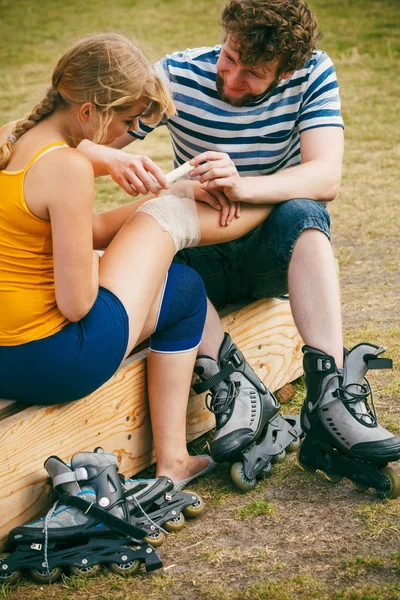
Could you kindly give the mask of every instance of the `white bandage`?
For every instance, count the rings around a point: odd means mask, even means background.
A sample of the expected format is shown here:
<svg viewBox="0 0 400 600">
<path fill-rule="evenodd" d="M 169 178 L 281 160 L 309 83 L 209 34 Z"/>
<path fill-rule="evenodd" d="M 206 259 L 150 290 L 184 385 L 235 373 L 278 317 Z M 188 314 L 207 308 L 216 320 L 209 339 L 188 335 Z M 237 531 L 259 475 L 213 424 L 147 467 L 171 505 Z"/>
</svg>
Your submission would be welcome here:
<svg viewBox="0 0 400 600">
<path fill-rule="evenodd" d="M 137 211 L 146 213 L 155 219 L 163 230 L 169 233 L 174 243 L 176 252 L 184 248 L 188 248 L 198 245 L 201 238 L 200 225 L 195 201 L 192 196 L 191 187 L 190 182 L 183 181 L 164 192 L 158 197 L 145 202 Z"/>
<path fill-rule="evenodd" d="M 195 168 L 187 162 L 185 162 L 185 163 L 172 171 L 166 174 L 166 178 L 169 184 L 171 184 L 184 177 L 192 170 Z"/>
</svg>

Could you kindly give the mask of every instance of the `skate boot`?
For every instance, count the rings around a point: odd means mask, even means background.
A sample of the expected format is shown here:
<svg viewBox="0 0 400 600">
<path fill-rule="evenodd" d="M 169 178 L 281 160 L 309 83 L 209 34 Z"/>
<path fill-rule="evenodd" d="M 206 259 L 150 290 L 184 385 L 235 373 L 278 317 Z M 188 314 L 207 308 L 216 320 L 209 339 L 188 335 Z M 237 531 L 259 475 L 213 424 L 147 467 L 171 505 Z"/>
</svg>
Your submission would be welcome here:
<svg viewBox="0 0 400 600">
<path fill-rule="evenodd" d="M 172 480 L 164 476 L 152 479 L 126 479 L 123 484 L 130 513 L 130 522 L 148 532 L 146 538 L 155 548 L 163 543 L 166 532 L 177 532 L 182 530 L 185 524 L 185 518 L 197 518 L 204 512 L 204 502 L 198 494 L 187 491 L 176 491 Z"/>
<path fill-rule="evenodd" d="M 386 349 L 370 344 L 363 343 L 356 346 L 349 352 L 345 351 L 344 369 L 337 369 L 334 359 L 323 352 L 307 346 L 303 346 L 307 394 L 301 413 L 301 423 L 306 436 L 298 452 L 298 461 L 301 468 L 310 471 L 321 470 L 329 482 L 336 483 L 345 477 L 361 492 L 370 487 L 376 489 L 381 497 L 396 498 L 400 493 L 400 480 L 396 472 L 386 465 L 400 458 L 400 440 L 378 424 L 370 385 L 365 376 L 368 369 L 392 368 L 391 359 L 378 358 Z M 371 398 L 372 409 L 367 402 Z"/>
<path fill-rule="evenodd" d="M 176 532 L 182 530 L 185 524 L 185 518 L 197 518 L 204 512 L 205 505 L 201 497 L 193 492 L 176 491 L 172 480 L 164 476 L 152 479 L 129 479 L 120 474 L 123 489 L 129 512 L 130 523 L 146 531 L 147 535 L 144 539 L 155 547 L 159 547 L 165 539 L 165 533 Z M 95 453 L 105 453 L 101 448 L 96 448 Z"/>
<path fill-rule="evenodd" d="M 227 461 L 232 463 L 231 476 L 236 486 L 243 490 L 253 489 L 256 484 L 256 477 L 266 475 L 271 469 L 271 463 L 283 460 L 286 448 L 293 450 L 298 447 L 301 430 L 298 417 L 284 418 L 278 414 L 280 406 L 278 400 L 265 386 L 247 362 L 243 355 L 232 341 L 229 334 L 225 333 L 217 361 L 208 356 L 199 355 L 196 361 L 195 372 L 201 379 L 192 386 L 197 394 L 209 389 L 211 393 L 206 396 L 206 406 L 216 415 L 216 432 L 210 447 L 212 457 L 219 462 Z"/>
<path fill-rule="evenodd" d="M 113 454 L 82 452 L 73 456 L 70 467 L 56 456 L 48 457 L 45 465 L 59 498 L 46 517 L 32 523 L 15 528 L 9 534 L 8 543 L 13 553 L 0 555 L 0 583 L 13 583 L 19 578 L 21 569 L 26 569 L 34 580 L 40 583 L 54 583 L 61 575 L 63 566 L 73 574 L 85 576 L 94 575 L 100 568 L 100 564 L 104 563 L 114 572 L 126 576 L 139 572 L 143 561 L 148 572 L 162 567 L 162 563 L 154 548 L 143 540 L 147 532 L 130 523 L 129 511 L 118 472 L 116 458 Z"/>
</svg>

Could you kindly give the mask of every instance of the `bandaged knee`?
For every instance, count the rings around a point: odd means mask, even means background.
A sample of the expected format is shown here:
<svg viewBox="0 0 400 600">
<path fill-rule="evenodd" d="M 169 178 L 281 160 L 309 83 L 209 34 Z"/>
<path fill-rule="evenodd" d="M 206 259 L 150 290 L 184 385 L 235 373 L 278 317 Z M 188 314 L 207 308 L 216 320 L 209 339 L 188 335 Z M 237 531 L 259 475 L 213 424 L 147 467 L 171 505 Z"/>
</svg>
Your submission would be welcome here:
<svg viewBox="0 0 400 600">
<path fill-rule="evenodd" d="M 163 192 L 159 197 L 150 200 L 146 202 L 139 208 L 137 212 L 142 212 L 147 214 L 154 218 L 159 224 L 162 229 L 170 234 L 175 246 L 175 253 L 180 250 L 198 245 L 201 239 L 200 224 L 195 201 L 193 196 L 190 182 L 182 181 L 173 185 L 167 192 Z"/>
</svg>

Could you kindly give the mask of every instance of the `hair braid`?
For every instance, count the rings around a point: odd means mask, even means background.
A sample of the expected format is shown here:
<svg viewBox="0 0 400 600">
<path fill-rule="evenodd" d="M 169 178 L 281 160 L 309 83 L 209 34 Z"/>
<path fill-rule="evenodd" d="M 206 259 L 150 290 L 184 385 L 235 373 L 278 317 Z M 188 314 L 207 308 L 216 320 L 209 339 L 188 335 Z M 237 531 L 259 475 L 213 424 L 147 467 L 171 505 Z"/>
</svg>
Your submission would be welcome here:
<svg viewBox="0 0 400 600">
<path fill-rule="evenodd" d="M 23 134 L 60 107 L 67 107 L 73 104 L 79 105 L 88 102 L 93 104 L 99 117 L 96 132 L 92 134 L 90 139 L 96 143 L 104 143 L 108 126 L 115 112 L 122 112 L 132 108 L 140 101 L 148 105 L 143 118 L 144 123 L 157 124 L 164 116 L 168 117 L 176 112 L 172 99 L 163 84 L 139 49 L 127 38 L 119 34 L 107 33 L 91 35 L 79 41 L 58 60 L 52 75 L 52 84 L 45 97 L 25 119 L 18 121 L 7 141 L 0 148 L 0 169 L 5 168 L 11 157 L 15 143 Z"/>
<path fill-rule="evenodd" d="M 30 114 L 24 119 L 18 121 L 6 142 L 0 146 L 0 170 L 5 168 L 10 160 L 14 149 L 15 142 L 25 133 L 33 127 L 40 121 L 47 116 L 53 113 L 56 108 L 61 104 L 63 104 L 63 100 L 58 91 L 53 88 L 49 88 L 46 95 L 40 103 L 35 106 Z"/>
</svg>

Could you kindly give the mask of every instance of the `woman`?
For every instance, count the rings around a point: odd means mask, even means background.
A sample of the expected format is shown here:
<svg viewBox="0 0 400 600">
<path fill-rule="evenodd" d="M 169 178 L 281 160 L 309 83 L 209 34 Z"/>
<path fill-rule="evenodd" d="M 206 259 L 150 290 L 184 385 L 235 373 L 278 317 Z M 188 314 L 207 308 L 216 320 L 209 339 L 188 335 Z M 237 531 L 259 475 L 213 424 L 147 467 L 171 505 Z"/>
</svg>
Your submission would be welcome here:
<svg viewBox="0 0 400 600">
<path fill-rule="evenodd" d="M 152 124 L 175 109 L 162 84 L 140 52 L 124 37 L 116 34 L 98 34 L 80 41 L 59 59 L 53 74 L 52 83 L 45 97 L 25 120 L 3 126 L 0 134 L 0 397 L 36 404 L 67 402 L 86 396 L 110 378 L 121 362 L 138 343 L 150 336 L 150 350 L 148 354 L 148 386 L 157 458 L 157 475 L 167 475 L 179 483 L 213 468 L 210 457 L 190 457 L 186 451 L 185 414 L 193 367 L 205 320 L 206 298 L 202 281 L 196 273 L 184 265 L 170 265 L 176 249 L 199 242 L 210 243 L 218 227 L 217 213 L 204 205 L 199 212 L 198 232 L 189 240 L 169 216 L 160 221 L 153 211 L 142 212 L 139 201 L 100 215 L 93 215 L 94 180 L 92 165 L 76 148 L 83 138 L 108 145 L 135 125 L 139 117 Z M 253 226 L 266 215 L 259 208 L 242 226 Z M 167 186 L 164 174 L 155 166 L 149 169 L 160 185 Z M 92 248 L 106 248 L 101 260 Z M 232 237 L 243 233 L 232 229 Z M 158 200 L 162 208 L 167 199 Z"/>
</svg>

